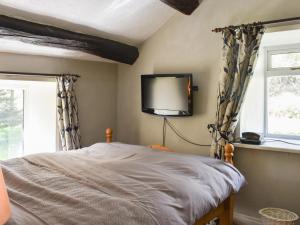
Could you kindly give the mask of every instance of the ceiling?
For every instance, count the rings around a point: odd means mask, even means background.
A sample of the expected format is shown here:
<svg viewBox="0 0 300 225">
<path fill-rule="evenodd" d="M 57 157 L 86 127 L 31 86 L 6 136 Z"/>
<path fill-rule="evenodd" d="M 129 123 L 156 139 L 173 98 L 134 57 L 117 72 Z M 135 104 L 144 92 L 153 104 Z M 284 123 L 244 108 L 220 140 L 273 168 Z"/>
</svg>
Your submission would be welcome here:
<svg viewBox="0 0 300 225">
<path fill-rule="evenodd" d="M 6 15 L 31 21 L 60 27 L 69 30 L 106 38 L 137 46 L 147 39 L 153 34 L 174 15 L 176 11 L 158 0 L 64 0 L 0 0 L 0 13 Z M 27 54 L 67 57 L 90 60 L 103 60 L 99 57 L 87 54 L 75 51 L 46 47 L 35 46 L 15 41 L 7 41 L 0 45 L 0 52 L 9 52 Z"/>
</svg>

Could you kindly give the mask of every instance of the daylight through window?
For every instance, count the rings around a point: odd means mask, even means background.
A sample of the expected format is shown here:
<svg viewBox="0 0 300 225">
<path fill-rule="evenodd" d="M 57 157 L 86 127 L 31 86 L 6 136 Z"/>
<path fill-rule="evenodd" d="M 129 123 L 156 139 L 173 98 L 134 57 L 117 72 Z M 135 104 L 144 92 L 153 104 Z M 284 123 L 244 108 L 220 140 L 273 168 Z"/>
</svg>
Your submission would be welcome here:
<svg viewBox="0 0 300 225">
<path fill-rule="evenodd" d="M 0 89 L 0 159 L 4 159 L 13 157 L 17 155 L 23 155 L 23 124 L 24 126 L 23 119 L 23 89 Z"/>
<path fill-rule="evenodd" d="M 266 116 L 265 136 L 274 136 L 290 138 L 300 138 L 300 48 L 297 46 L 279 46 L 279 49 L 272 48 L 271 50 L 267 49 L 267 59 L 266 84 L 266 108 L 265 112 Z"/>
<path fill-rule="evenodd" d="M 30 154 L 45 152 L 52 152 L 56 151 L 57 141 L 56 136 L 56 83 L 52 81 L 39 81 L 17 80 L 0 80 L 0 160 L 3 160 Z"/>
</svg>

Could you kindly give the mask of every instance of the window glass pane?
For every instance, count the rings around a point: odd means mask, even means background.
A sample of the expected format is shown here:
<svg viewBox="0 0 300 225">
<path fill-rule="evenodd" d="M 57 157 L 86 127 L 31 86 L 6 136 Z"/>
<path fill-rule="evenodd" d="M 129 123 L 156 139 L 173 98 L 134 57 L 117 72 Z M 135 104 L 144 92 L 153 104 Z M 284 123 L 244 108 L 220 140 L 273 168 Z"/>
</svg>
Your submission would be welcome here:
<svg viewBox="0 0 300 225">
<path fill-rule="evenodd" d="M 281 68 L 296 67 L 300 67 L 300 52 L 296 52 L 298 53 L 294 53 L 276 54 L 272 55 L 271 58 L 272 65 L 270 66 L 273 68 Z"/>
<path fill-rule="evenodd" d="M 290 76 L 276 76 L 268 77 L 267 80 L 268 89 L 267 90 L 267 109 L 268 128 L 267 133 L 270 134 L 287 135 L 300 136 L 300 75 L 292 75 Z"/>
<path fill-rule="evenodd" d="M 22 155 L 23 151 L 23 90 L 19 89 L 0 89 L 0 160 L 2 160 Z"/>
</svg>

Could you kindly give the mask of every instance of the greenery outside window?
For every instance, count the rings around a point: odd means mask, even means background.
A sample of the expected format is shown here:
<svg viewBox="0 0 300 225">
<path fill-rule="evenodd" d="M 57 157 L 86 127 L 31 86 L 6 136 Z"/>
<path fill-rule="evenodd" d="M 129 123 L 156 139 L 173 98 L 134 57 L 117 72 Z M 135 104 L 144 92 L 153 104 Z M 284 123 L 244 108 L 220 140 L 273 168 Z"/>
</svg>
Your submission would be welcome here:
<svg viewBox="0 0 300 225">
<path fill-rule="evenodd" d="M 23 105 L 24 107 L 23 100 L 23 89 L 0 89 L 0 160 L 3 159 L 15 157 L 23 154 L 23 129 L 24 125 L 23 120 L 24 111 Z"/>
</svg>

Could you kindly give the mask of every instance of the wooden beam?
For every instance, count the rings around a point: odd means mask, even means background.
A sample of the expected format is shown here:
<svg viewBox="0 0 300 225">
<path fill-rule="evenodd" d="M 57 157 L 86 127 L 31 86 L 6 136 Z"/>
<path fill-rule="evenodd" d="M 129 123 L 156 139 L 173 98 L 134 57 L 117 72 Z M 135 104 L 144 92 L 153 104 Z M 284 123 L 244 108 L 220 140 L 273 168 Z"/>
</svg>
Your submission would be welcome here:
<svg viewBox="0 0 300 225">
<path fill-rule="evenodd" d="M 163 2 L 173 8 L 187 15 L 191 15 L 195 9 L 199 6 L 199 0 L 160 0 Z"/>
<path fill-rule="evenodd" d="M 8 16 L 0 15 L 0 38 L 12 39 L 32 44 L 46 46 L 62 48 L 72 50 L 76 50 L 84 52 L 119 62 L 133 65 L 139 55 L 138 48 L 115 41 L 99 37 L 84 34 L 66 30 L 56 27 L 27 21 L 9 17 Z"/>
</svg>

